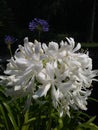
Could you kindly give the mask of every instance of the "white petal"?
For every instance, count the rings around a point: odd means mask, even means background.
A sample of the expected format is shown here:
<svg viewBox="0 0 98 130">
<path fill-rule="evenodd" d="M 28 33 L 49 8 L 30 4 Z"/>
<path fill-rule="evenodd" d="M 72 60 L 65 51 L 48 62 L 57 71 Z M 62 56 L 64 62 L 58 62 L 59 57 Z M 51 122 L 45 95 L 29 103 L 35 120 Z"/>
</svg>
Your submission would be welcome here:
<svg viewBox="0 0 98 130">
<path fill-rule="evenodd" d="M 49 49 L 52 50 L 58 50 L 58 43 L 54 42 L 50 42 L 49 45 Z"/>
<path fill-rule="evenodd" d="M 67 41 L 68 41 L 72 48 L 73 49 L 75 45 L 75 42 L 73 38 L 67 38 L 66 36 Z"/>
<path fill-rule="evenodd" d="M 81 48 L 81 44 L 79 42 L 77 45 L 73 50 L 73 52 L 75 52 Z"/>
<path fill-rule="evenodd" d="M 33 96 L 34 99 L 36 99 L 43 96 L 46 96 L 49 89 L 51 85 L 50 84 L 46 84 L 48 85 L 42 86 L 37 90 Z"/>
<path fill-rule="evenodd" d="M 48 49 L 47 45 L 44 43 L 43 42 L 42 47 L 44 49 L 45 53 Z"/>
</svg>

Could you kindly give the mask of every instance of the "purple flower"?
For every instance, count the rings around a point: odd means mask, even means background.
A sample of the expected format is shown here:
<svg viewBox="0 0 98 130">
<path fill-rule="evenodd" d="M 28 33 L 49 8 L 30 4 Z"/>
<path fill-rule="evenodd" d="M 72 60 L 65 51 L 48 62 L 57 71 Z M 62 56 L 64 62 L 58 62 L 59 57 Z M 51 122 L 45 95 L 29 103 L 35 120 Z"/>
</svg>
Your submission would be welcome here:
<svg viewBox="0 0 98 130">
<path fill-rule="evenodd" d="M 49 31 L 49 27 L 48 22 L 42 19 L 34 18 L 34 20 L 33 20 L 29 23 L 29 27 L 30 31 L 31 31 L 37 30 L 47 32 Z"/>
<path fill-rule="evenodd" d="M 10 44 L 14 43 L 17 39 L 16 40 L 13 36 L 7 35 L 5 35 L 4 40 L 6 44 Z"/>
</svg>

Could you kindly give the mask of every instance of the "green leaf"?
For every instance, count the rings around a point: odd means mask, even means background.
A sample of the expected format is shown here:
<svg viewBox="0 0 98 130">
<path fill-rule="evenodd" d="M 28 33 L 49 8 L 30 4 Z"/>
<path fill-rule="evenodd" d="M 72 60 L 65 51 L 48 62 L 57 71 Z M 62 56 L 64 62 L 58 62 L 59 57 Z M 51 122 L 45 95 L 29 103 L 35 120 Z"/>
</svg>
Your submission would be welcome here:
<svg viewBox="0 0 98 130">
<path fill-rule="evenodd" d="M 29 126 L 29 123 L 27 123 L 28 121 L 29 116 L 29 112 L 27 110 L 24 116 L 24 125 L 22 126 L 22 130 L 28 130 Z"/>
<path fill-rule="evenodd" d="M 93 128 L 90 130 L 98 130 L 98 126 L 93 123 L 90 123 L 90 128 Z"/>
<path fill-rule="evenodd" d="M 92 123 L 95 119 L 96 117 L 95 116 L 93 117 L 86 122 L 78 125 L 79 126 L 75 129 L 78 130 L 88 130 L 86 129 L 93 130 L 98 130 L 98 126 L 96 124 Z"/>
<path fill-rule="evenodd" d="M 3 116 L 3 117 L 5 124 L 7 130 L 10 130 L 8 124 L 7 119 L 5 113 L 5 112 L 2 105 L 0 105 L 0 110 Z"/>
<path fill-rule="evenodd" d="M 90 123 L 94 121 L 96 117 L 97 116 L 95 116 L 91 118 L 86 122 L 89 123 Z"/>
<path fill-rule="evenodd" d="M 97 103 L 98 103 L 98 99 L 97 99 L 90 97 L 89 96 L 89 100 L 93 101 Z"/>
<path fill-rule="evenodd" d="M 14 128 L 14 130 L 19 130 L 19 129 L 16 122 L 13 114 L 9 106 L 5 103 L 3 103 L 3 104 L 8 112 L 8 116 Z"/>
<path fill-rule="evenodd" d="M 60 130 L 63 126 L 63 121 L 60 117 L 58 120 Z"/>
</svg>

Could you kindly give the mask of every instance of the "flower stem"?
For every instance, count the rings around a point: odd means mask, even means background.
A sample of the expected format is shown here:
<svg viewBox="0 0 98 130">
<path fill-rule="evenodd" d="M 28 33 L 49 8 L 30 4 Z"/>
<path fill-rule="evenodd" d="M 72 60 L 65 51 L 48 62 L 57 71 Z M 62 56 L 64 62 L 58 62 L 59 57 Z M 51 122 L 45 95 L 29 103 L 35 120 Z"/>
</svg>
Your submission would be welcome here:
<svg viewBox="0 0 98 130">
<path fill-rule="evenodd" d="M 38 31 L 38 41 L 40 41 L 41 31 Z"/>
<path fill-rule="evenodd" d="M 51 115 L 52 109 L 52 105 L 51 101 L 52 103 L 51 99 L 51 95 L 50 94 L 48 101 L 49 99 L 49 107 L 48 111 L 49 109 L 48 113 L 48 117 L 49 119 L 47 123 L 47 130 L 51 130 L 51 129 L 52 125 L 51 127 L 52 123 L 52 119 Z"/>
<path fill-rule="evenodd" d="M 11 58 L 13 55 L 12 54 L 11 45 L 9 43 L 8 47 L 10 54 Z"/>
<path fill-rule="evenodd" d="M 24 125 L 23 125 L 21 130 L 28 130 L 29 126 L 30 125 L 25 125 L 27 122 L 29 118 L 29 112 L 27 110 L 24 116 Z"/>
</svg>

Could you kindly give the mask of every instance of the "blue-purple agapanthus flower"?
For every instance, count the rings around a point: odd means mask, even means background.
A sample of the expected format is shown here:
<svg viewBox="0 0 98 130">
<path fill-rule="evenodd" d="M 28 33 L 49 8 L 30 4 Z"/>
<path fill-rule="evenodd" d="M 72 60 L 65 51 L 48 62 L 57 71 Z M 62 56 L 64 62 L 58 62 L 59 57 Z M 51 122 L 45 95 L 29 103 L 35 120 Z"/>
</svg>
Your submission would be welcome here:
<svg viewBox="0 0 98 130">
<path fill-rule="evenodd" d="M 29 27 L 30 31 L 38 30 L 41 31 L 48 32 L 49 30 L 49 25 L 47 21 L 42 19 L 37 18 L 33 18 L 35 19 L 33 20 L 29 23 Z"/>
<path fill-rule="evenodd" d="M 5 35 L 4 40 L 6 44 L 10 44 L 14 43 L 17 39 L 16 40 L 13 36 L 7 35 Z"/>
</svg>

